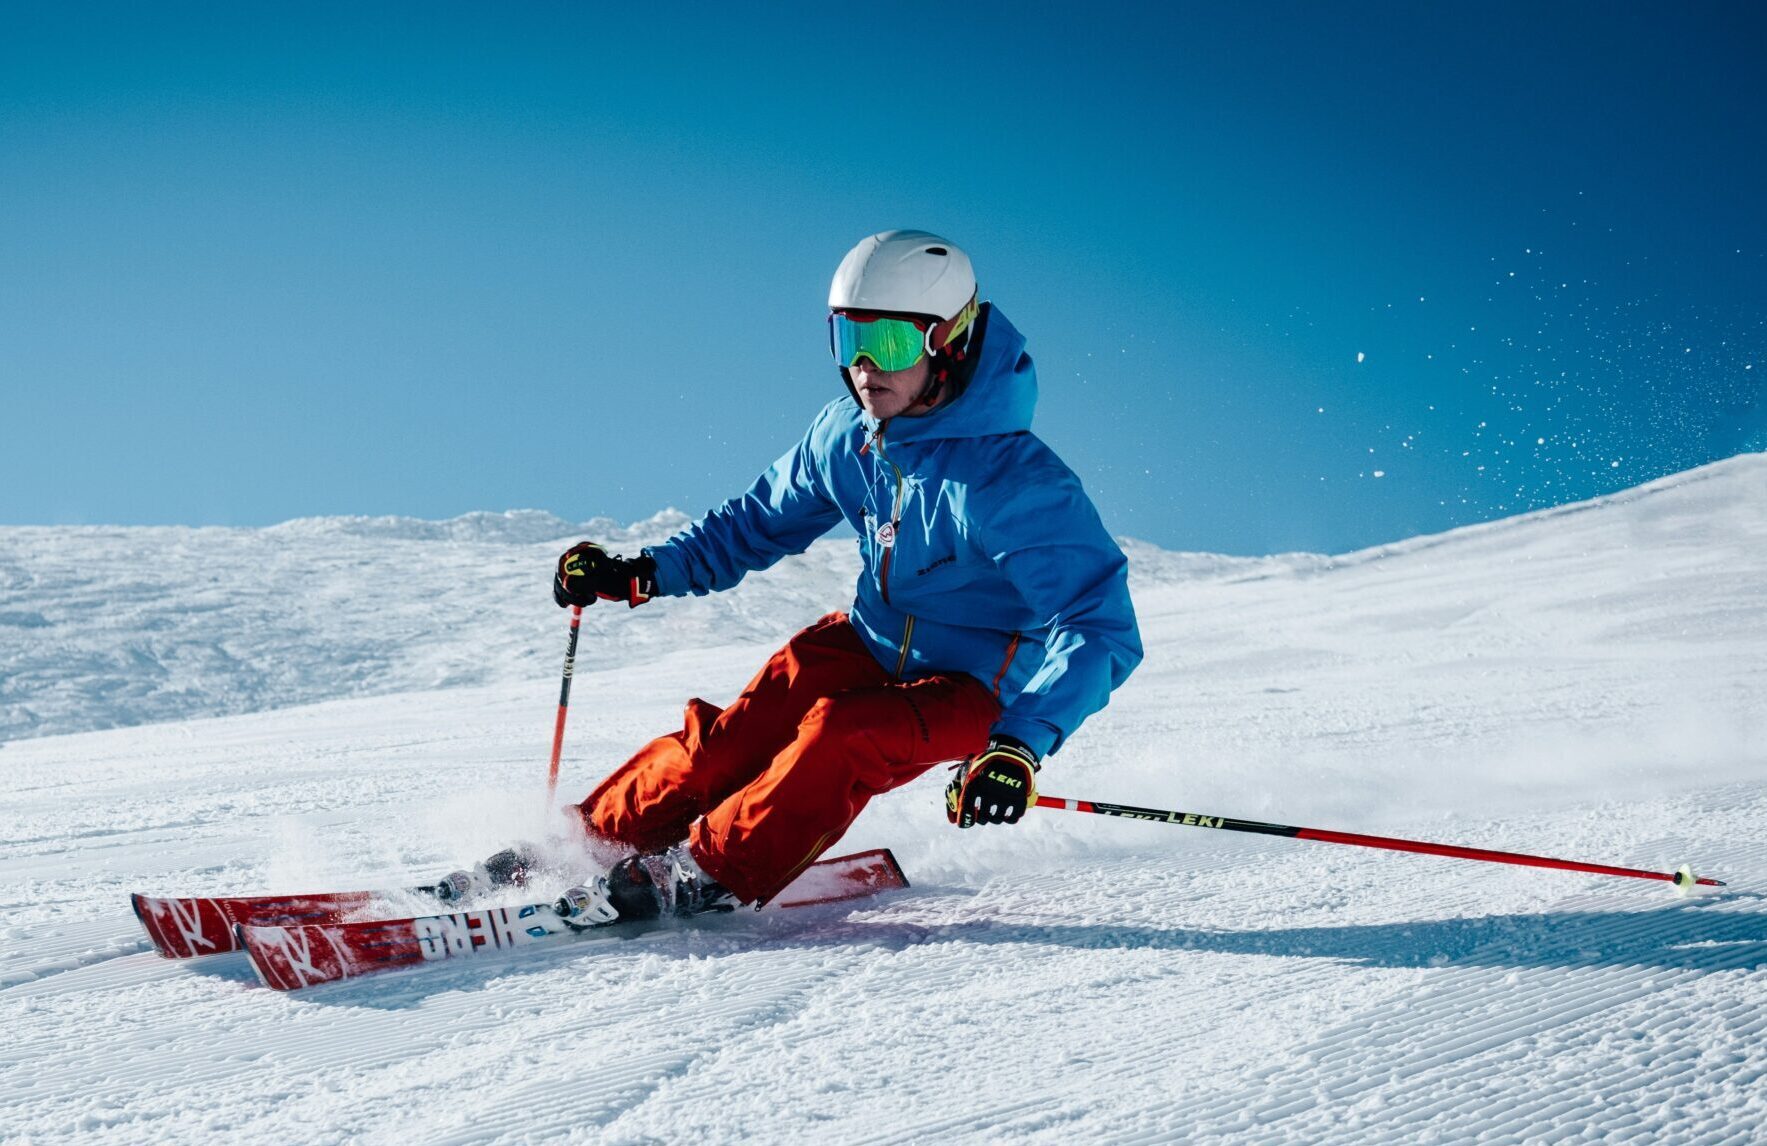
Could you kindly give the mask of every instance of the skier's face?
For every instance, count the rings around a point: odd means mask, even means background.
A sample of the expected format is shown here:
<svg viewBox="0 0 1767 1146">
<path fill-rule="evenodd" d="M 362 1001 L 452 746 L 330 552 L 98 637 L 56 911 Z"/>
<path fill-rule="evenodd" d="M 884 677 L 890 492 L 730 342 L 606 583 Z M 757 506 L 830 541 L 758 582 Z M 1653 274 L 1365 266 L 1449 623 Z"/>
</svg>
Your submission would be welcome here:
<svg viewBox="0 0 1767 1146">
<path fill-rule="evenodd" d="M 859 400 L 865 411 L 880 421 L 902 415 L 924 391 L 930 374 L 931 361 L 924 357 L 912 366 L 898 371 L 881 371 L 868 357 L 861 357 L 848 373 Z"/>
</svg>

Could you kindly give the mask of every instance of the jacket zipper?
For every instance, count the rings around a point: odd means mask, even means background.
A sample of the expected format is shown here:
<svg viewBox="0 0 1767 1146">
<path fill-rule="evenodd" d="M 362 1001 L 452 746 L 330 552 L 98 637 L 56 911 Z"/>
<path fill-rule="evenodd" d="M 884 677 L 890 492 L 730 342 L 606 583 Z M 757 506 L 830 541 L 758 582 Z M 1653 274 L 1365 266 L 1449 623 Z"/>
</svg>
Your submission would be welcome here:
<svg viewBox="0 0 1767 1146">
<path fill-rule="evenodd" d="M 886 424 L 881 424 L 872 441 L 877 447 L 878 456 L 890 466 L 896 475 L 896 487 L 889 525 L 889 544 L 884 547 L 884 552 L 880 561 L 880 588 L 884 602 L 889 604 L 888 576 L 903 504 L 905 483 L 901 470 L 887 455 L 883 447 L 883 435 Z"/>
<path fill-rule="evenodd" d="M 890 465 L 896 476 L 896 491 L 889 524 L 890 534 L 890 544 L 885 547 L 880 563 L 880 586 L 882 598 L 886 605 L 890 602 L 888 576 L 895 545 L 898 540 L 898 532 L 905 492 L 905 481 L 901 470 L 887 455 L 883 446 L 883 436 L 886 423 L 881 423 L 871 443 L 877 446 L 878 456 Z M 915 621 L 913 614 L 906 614 L 905 628 L 900 645 L 900 651 L 894 674 L 899 680 L 905 666 Z"/>
<path fill-rule="evenodd" d="M 901 644 L 900 654 L 893 675 L 900 680 L 906 662 L 915 622 L 915 617 L 910 613 L 907 618 Z"/>
</svg>

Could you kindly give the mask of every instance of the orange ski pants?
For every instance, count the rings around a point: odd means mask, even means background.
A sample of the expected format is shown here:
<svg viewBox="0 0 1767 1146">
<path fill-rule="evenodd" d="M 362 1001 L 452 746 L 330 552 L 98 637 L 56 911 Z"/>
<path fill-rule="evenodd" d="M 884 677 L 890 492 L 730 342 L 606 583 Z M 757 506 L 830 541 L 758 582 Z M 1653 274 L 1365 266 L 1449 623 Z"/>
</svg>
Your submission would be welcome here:
<svg viewBox="0 0 1767 1146">
<path fill-rule="evenodd" d="M 906 783 L 940 762 L 982 752 L 1001 707 L 988 688 L 967 674 L 955 673 L 899 683 L 875 660 L 842 613 L 833 613 L 795 636 L 771 658 L 737 699 L 724 710 L 697 697 L 687 704 L 683 729 L 651 741 L 604 781 L 580 806 L 590 830 L 643 852 L 658 851 L 686 839 L 701 869 L 746 902 L 765 902 L 839 839 L 872 797 Z"/>
</svg>

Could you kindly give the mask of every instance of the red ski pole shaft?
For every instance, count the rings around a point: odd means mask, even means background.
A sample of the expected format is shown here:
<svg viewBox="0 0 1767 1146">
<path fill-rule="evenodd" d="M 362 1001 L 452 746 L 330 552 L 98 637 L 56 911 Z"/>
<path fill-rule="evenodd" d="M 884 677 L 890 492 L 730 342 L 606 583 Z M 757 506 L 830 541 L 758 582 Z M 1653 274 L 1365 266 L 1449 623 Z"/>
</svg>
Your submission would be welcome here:
<svg viewBox="0 0 1767 1146">
<path fill-rule="evenodd" d="M 548 779 L 548 805 L 552 802 L 555 796 L 559 773 L 562 747 L 580 628 L 581 606 L 572 606 L 568 640 L 551 752 Z"/>
<path fill-rule="evenodd" d="M 1243 820 L 1220 816 L 1039 796 L 1035 806 L 1196 827 L 1278 836 L 1363 847 L 1435 855 L 1488 862 L 1665 881 L 1684 886 L 1690 877 L 1696 885 L 1723 887 L 1724 881 L 1687 875 L 1611 866 L 1519 853 Z"/>
</svg>

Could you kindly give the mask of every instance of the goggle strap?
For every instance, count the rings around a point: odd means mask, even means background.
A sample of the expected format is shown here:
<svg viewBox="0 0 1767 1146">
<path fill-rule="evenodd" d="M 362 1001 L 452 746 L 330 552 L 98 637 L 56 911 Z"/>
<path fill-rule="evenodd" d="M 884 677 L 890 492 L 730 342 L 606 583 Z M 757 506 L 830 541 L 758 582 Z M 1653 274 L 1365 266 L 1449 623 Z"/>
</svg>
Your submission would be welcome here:
<svg viewBox="0 0 1767 1146">
<path fill-rule="evenodd" d="M 929 355 L 935 354 L 952 344 L 973 322 L 980 311 L 976 295 L 972 294 L 971 298 L 959 312 L 950 319 L 936 324 L 928 329 L 925 341 L 926 349 Z"/>
</svg>

